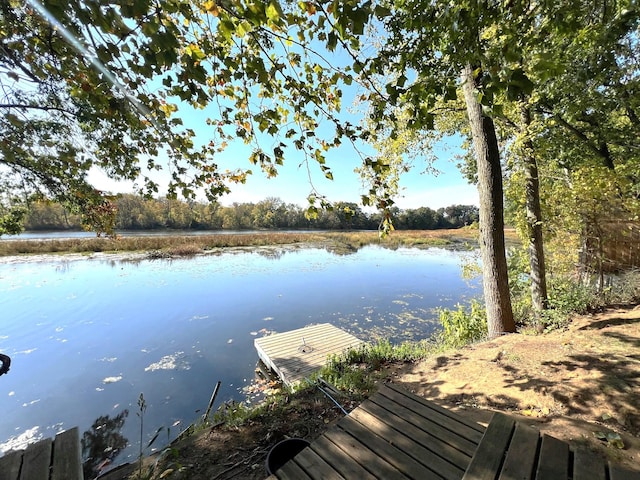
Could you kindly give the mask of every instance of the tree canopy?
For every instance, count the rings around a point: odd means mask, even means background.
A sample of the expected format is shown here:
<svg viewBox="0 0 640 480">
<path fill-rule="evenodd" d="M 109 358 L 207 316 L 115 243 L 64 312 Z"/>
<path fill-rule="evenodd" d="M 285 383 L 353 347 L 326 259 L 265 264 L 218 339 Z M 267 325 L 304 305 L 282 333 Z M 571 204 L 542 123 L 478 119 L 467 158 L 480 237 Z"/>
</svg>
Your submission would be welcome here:
<svg viewBox="0 0 640 480">
<path fill-rule="evenodd" d="M 317 30 L 322 40 L 334 45 L 339 38 L 326 17 L 316 17 L 311 4 L 289 8 L 275 1 L 258 3 L 173 0 L 106 1 L 8 1 L 0 6 L 0 79 L 2 90 L 0 125 L 3 207 L 37 196 L 50 196 L 84 209 L 104 203 L 103 195 L 86 181 L 91 168 L 100 168 L 113 178 L 137 181 L 142 192 L 154 193 L 159 189 L 152 172 L 163 168 L 172 175 L 167 194 L 193 197 L 200 188 L 213 198 L 229 190 L 229 182 L 243 182 L 251 170 L 241 165 L 233 171 L 219 171 L 214 158 L 235 138 L 252 146 L 248 161 L 270 176 L 276 175 L 287 147 L 303 151 L 305 160 L 316 160 L 327 177 L 333 176 L 330 167 L 325 164 L 324 151 L 355 135 L 353 127 L 335 116 L 341 102 L 340 84 L 352 82 L 351 74 L 335 69 L 311 44 Z M 214 107 L 207 121 L 210 128 L 207 138 L 195 138 L 195 131 L 182 127 L 184 111 Z M 319 124 L 323 118 L 334 125 L 327 138 L 319 138 Z"/>
</svg>

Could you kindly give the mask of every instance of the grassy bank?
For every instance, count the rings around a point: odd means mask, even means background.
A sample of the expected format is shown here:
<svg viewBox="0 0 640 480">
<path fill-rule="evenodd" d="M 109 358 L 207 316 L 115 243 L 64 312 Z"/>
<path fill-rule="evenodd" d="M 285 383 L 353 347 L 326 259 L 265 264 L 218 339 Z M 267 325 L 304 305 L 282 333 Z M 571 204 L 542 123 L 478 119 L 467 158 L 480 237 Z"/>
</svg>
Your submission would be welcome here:
<svg viewBox="0 0 640 480">
<path fill-rule="evenodd" d="M 129 236 L 123 235 L 115 239 L 105 238 L 85 238 L 44 240 L 40 239 L 26 240 L 0 240 L 0 256 L 77 253 L 122 253 L 127 252 L 148 253 L 160 256 L 178 256 L 193 255 L 221 248 L 301 244 L 313 244 L 322 245 L 339 253 L 352 251 L 366 245 L 377 244 L 392 248 L 403 246 L 454 246 L 477 245 L 477 229 L 462 228 L 454 230 L 396 231 L 382 239 L 375 231 L 291 233 L 269 231 L 262 233 L 236 234 L 222 234 L 195 236 L 172 235 L 160 236 Z"/>
</svg>

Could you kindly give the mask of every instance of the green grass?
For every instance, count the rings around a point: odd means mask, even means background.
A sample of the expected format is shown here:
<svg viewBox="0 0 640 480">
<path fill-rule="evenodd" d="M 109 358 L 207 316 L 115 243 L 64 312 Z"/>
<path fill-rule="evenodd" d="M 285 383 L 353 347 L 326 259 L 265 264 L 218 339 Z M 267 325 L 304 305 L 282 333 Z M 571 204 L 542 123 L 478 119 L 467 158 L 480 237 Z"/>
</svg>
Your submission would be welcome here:
<svg viewBox="0 0 640 480">
<path fill-rule="evenodd" d="M 377 381 L 384 376 L 384 367 L 392 363 L 400 363 L 415 362 L 428 357 L 441 350 L 441 345 L 432 340 L 423 340 L 415 342 L 406 342 L 396 345 L 385 339 L 373 344 L 366 344 L 358 348 L 348 350 L 344 354 L 331 357 L 327 363 L 317 375 L 330 384 L 341 390 L 357 396 L 366 396 L 374 387 Z"/>
</svg>

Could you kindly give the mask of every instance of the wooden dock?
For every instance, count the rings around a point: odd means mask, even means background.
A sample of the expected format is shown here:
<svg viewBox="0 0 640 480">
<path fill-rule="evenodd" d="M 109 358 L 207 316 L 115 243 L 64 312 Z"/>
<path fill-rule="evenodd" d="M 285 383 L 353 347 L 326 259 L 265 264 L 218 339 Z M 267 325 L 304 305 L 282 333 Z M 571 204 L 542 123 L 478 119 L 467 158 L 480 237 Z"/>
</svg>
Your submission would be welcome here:
<svg viewBox="0 0 640 480">
<path fill-rule="evenodd" d="M 629 471 L 603 459 L 584 449 L 572 450 L 569 444 L 548 435 L 541 435 L 538 430 L 519 422 L 504 414 L 496 412 L 493 417 L 469 467 L 466 471 L 463 480 L 493 480 L 497 478 L 505 479 L 540 480 L 640 480 L 640 472 Z"/>
<path fill-rule="evenodd" d="M 354 336 L 328 323 L 301 328 L 286 332 L 255 339 L 254 344 L 260 359 L 275 372 L 285 385 L 290 386 L 294 385 L 318 370 L 325 364 L 328 356 L 334 354 L 340 354 L 349 348 L 357 347 L 365 343 Z"/>
<path fill-rule="evenodd" d="M 478 424 L 468 421 L 441 407 L 389 384 L 381 387 L 379 391 L 338 422 L 336 426 L 323 434 L 307 448 L 278 470 L 269 479 L 359 479 L 441 479 L 460 480 L 469 464 L 482 438 L 485 428 Z"/>
<path fill-rule="evenodd" d="M 25 450 L 11 451 L 0 458 L 0 480 L 83 480 L 83 476 L 80 441 L 78 428 L 74 427 L 56 435 L 55 440 L 49 438 L 30 445 Z"/>
<path fill-rule="evenodd" d="M 518 422 L 503 414 L 495 413 L 487 428 L 464 419 L 458 415 L 431 402 L 411 394 L 392 384 L 388 384 L 346 416 L 273 474 L 268 480 L 350 479 L 483 480 L 640 480 L 640 472 L 628 471 L 605 462 L 591 453 L 580 451 L 572 452 L 567 443 L 545 435 L 541 437 L 539 431 Z"/>
</svg>

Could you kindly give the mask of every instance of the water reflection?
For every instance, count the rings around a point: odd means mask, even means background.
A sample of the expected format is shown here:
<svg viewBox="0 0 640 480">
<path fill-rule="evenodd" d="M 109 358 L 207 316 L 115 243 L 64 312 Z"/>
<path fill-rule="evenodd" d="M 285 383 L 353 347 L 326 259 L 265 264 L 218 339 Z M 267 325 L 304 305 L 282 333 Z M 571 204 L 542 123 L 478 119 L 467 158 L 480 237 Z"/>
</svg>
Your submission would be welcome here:
<svg viewBox="0 0 640 480">
<path fill-rule="evenodd" d="M 118 414 L 113 417 L 106 415 L 98 417 L 93 423 L 90 429 L 84 432 L 81 441 L 84 478 L 89 479 L 95 478 L 103 472 L 107 467 L 111 465 L 119 454 L 124 450 L 128 443 L 128 439 L 123 436 L 121 432 L 129 413 L 128 409 L 124 409 Z"/>
<path fill-rule="evenodd" d="M 66 261 L 64 261 L 55 265 L 55 270 L 60 273 L 68 273 L 70 270 L 70 262 Z"/>
</svg>

